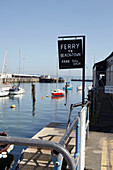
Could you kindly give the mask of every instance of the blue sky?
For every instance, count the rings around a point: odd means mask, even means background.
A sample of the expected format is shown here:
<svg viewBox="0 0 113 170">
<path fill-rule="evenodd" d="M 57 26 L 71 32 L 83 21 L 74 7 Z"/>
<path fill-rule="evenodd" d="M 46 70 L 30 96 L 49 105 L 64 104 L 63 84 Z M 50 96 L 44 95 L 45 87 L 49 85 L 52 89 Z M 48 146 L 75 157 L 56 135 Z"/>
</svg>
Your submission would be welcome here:
<svg viewBox="0 0 113 170">
<path fill-rule="evenodd" d="M 5 53 L 7 47 L 7 72 L 12 73 L 19 73 L 19 47 L 21 50 L 21 73 L 38 74 L 56 74 L 56 62 L 58 54 L 57 53 L 57 44 L 58 36 L 69 36 L 86 35 L 86 75 L 88 76 L 92 75 L 92 67 L 94 63 L 94 57 L 96 62 L 105 59 L 113 50 L 113 1 L 111 0 L 79 0 L 81 1 L 73 0 L 34 0 L 0 0 L 0 70 L 2 70 L 3 61 Z M 71 69 L 71 74 L 75 76 L 82 73 L 77 69 Z M 68 74 L 68 70 L 61 70 L 58 74 Z"/>
</svg>

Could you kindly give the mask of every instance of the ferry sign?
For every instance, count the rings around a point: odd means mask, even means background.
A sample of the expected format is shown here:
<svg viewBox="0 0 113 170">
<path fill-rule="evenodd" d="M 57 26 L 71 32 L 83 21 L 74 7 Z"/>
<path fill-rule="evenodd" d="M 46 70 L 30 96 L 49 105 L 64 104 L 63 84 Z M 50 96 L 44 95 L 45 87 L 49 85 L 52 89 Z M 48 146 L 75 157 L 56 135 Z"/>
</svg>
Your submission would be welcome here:
<svg viewBox="0 0 113 170">
<path fill-rule="evenodd" d="M 108 93 L 113 94 L 113 86 L 105 86 L 105 93 Z"/>
<path fill-rule="evenodd" d="M 84 66 L 84 61 L 82 44 L 82 40 L 80 39 L 76 39 L 74 40 L 58 40 L 58 45 L 59 61 L 59 69 L 63 69 L 78 68 L 83 68 Z"/>
</svg>

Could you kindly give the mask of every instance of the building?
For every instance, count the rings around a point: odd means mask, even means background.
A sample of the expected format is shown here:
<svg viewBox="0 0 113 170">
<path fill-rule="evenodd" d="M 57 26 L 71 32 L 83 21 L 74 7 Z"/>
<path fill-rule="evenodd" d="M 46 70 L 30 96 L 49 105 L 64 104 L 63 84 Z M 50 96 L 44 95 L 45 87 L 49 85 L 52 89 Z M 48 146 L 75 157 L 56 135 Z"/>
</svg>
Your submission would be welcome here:
<svg viewBox="0 0 113 170">
<path fill-rule="evenodd" d="M 5 82 L 10 83 L 18 83 L 19 81 L 23 83 L 35 82 L 39 82 L 39 76 L 38 75 L 34 75 L 22 74 L 10 74 L 6 73 L 8 74 L 4 73 L 0 73 L 0 83 L 7 83 Z"/>
<path fill-rule="evenodd" d="M 0 78 L 12 78 L 12 74 L 4 73 L 0 73 Z"/>
<path fill-rule="evenodd" d="M 105 93 L 109 93 L 112 97 L 113 95 L 113 51 L 106 59 L 94 64 L 93 69 L 93 84 L 94 88 L 98 90 L 100 87 L 100 89 L 103 88 Z"/>
</svg>

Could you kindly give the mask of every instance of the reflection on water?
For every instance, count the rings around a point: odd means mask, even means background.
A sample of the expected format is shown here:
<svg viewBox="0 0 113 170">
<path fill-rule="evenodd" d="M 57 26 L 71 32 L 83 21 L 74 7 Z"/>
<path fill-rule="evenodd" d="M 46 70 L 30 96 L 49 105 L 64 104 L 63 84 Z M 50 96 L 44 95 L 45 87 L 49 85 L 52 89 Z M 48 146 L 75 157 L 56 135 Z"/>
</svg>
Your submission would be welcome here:
<svg viewBox="0 0 113 170">
<path fill-rule="evenodd" d="M 32 115 L 35 116 L 35 103 L 37 101 L 33 99 L 33 107 L 32 105 L 33 108 Z"/>
<path fill-rule="evenodd" d="M 57 96 L 55 97 L 51 97 L 51 98 L 56 100 L 57 101 L 65 100 L 63 99 L 66 97 L 62 96 Z"/>
<path fill-rule="evenodd" d="M 78 90 L 77 88 L 77 93 L 78 93 L 82 94 L 82 90 Z"/>
<path fill-rule="evenodd" d="M 17 99 L 21 100 L 24 96 L 26 94 L 19 94 L 15 95 L 9 95 L 9 98 L 14 100 L 16 99 L 19 100 Z"/>
<path fill-rule="evenodd" d="M 0 97 L 0 102 L 4 102 L 3 103 L 10 98 L 8 97 L 10 96 L 3 96 L 5 97 Z"/>
</svg>

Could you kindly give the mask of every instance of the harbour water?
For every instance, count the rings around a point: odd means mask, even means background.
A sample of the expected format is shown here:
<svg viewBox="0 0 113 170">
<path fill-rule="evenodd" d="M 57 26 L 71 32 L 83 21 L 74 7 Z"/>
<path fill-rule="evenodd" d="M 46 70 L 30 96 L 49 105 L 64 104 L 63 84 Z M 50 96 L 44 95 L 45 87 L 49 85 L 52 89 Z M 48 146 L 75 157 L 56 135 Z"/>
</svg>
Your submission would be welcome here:
<svg viewBox="0 0 113 170">
<path fill-rule="evenodd" d="M 52 98 L 51 95 L 51 90 L 55 89 L 56 87 L 56 83 L 36 83 L 35 86 L 36 95 L 36 99 L 35 103 L 33 103 L 32 92 L 32 88 L 31 83 L 20 84 L 25 90 L 25 94 L 23 95 L 19 95 L 11 96 L 0 98 L 0 132 L 5 131 L 9 136 L 30 138 L 33 136 L 45 126 L 49 123 L 54 121 L 63 122 L 67 122 L 70 109 L 70 104 L 73 104 L 78 103 L 82 101 L 82 93 L 81 91 L 77 91 L 77 86 L 81 85 L 82 82 L 74 82 L 74 81 L 70 83 L 73 85 L 73 89 L 67 92 L 67 99 L 66 97 Z M 12 164 L 12 168 L 10 169 L 15 169 L 15 167 L 20 156 L 20 154 L 22 150 L 23 146 L 15 146 L 11 153 L 11 156 L 12 154 L 14 160 Z M 81 107 L 77 107 L 79 108 L 75 108 L 72 115 L 72 119 L 76 116 L 79 111 L 80 111 Z M 90 83 L 92 82 L 86 82 L 85 84 L 86 88 L 85 93 L 85 98 L 87 98 L 87 87 L 92 84 Z M 57 88 L 61 88 L 62 90 L 65 83 L 59 83 Z M 17 107 L 14 109 L 10 108 L 11 105 L 15 105 Z"/>
</svg>

